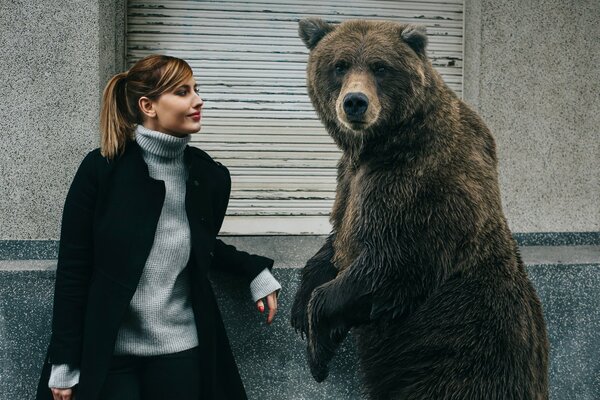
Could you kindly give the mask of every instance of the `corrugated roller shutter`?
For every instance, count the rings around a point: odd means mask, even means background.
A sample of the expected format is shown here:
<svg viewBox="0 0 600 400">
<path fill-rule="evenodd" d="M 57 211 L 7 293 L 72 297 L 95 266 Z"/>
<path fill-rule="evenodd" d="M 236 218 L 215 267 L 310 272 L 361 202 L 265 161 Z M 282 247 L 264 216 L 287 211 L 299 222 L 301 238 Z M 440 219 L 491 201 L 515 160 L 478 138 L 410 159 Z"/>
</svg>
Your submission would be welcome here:
<svg viewBox="0 0 600 400">
<path fill-rule="evenodd" d="M 202 133 L 193 136 L 192 144 L 202 148 L 230 169 L 232 176 L 232 192 L 227 217 L 221 233 L 228 234 L 323 234 L 329 232 L 328 216 L 334 200 L 336 165 L 340 153 L 317 118 L 306 92 L 305 67 L 308 52 L 297 35 L 297 22 L 302 18 L 316 16 L 331 22 L 339 22 L 348 19 L 383 19 L 427 25 L 429 36 L 429 56 L 448 84 L 460 95 L 462 91 L 462 68 L 463 0 L 427 1 L 355 1 L 263 0 L 191 1 L 131 0 L 128 5 L 127 40 L 129 65 L 148 54 L 159 53 L 173 55 L 187 60 L 193 69 L 205 103 Z"/>
</svg>

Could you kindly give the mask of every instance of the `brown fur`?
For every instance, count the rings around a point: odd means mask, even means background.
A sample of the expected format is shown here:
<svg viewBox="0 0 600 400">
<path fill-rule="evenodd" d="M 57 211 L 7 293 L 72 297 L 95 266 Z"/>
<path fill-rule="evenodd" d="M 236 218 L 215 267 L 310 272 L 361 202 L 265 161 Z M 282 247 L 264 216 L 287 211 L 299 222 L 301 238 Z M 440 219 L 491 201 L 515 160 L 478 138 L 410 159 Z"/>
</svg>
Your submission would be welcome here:
<svg viewBox="0 0 600 400">
<path fill-rule="evenodd" d="M 328 374 L 327 365 L 350 328 L 354 328 L 360 358 L 365 393 L 372 399 L 548 399 L 548 342 L 541 305 L 526 273 L 501 208 L 494 139 L 481 119 L 446 86 L 425 55 L 426 38 L 423 28 L 387 22 L 349 21 L 334 27 L 319 20 L 301 20 L 300 35 L 310 51 L 307 73 L 308 92 L 317 113 L 343 153 L 338 166 L 338 188 L 331 216 L 333 231 L 323 248 L 307 263 L 292 310 L 292 325 L 308 337 L 309 364 L 315 380 L 322 381 Z M 344 106 L 350 92 L 359 92 L 369 100 L 364 114 L 352 115 Z"/>
</svg>

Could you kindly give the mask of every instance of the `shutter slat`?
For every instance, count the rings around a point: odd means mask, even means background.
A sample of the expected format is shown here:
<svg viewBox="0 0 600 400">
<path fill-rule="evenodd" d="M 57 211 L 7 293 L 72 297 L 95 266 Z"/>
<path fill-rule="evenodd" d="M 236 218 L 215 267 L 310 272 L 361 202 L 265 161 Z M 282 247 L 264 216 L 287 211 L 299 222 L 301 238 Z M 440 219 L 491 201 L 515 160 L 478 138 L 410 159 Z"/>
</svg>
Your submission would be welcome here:
<svg viewBox="0 0 600 400">
<path fill-rule="evenodd" d="M 334 200 L 335 196 L 333 193 L 328 193 L 312 191 L 292 191 L 294 192 L 286 191 L 264 191 L 248 190 L 244 191 L 238 190 L 230 198 L 235 199 L 269 200 L 307 199 L 323 199 Z"/>
<path fill-rule="evenodd" d="M 323 152 L 325 151 L 338 152 L 338 149 L 332 144 L 321 143 L 317 144 L 291 143 L 290 142 L 273 144 L 269 143 L 229 143 L 225 142 L 221 143 L 212 143 L 202 141 L 200 147 L 204 150 L 210 153 L 215 150 L 226 151 L 266 151 L 273 150 L 285 152 L 286 151 L 311 152 Z M 199 141 L 204 139 L 198 138 Z"/>
<path fill-rule="evenodd" d="M 260 162 L 260 159 L 267 160 L 275 160 L 284 162 L 287 160 L 304 160 L 314 162 L 321 160 L 337 161 L 340 157 L 340 154 L 337 149 L 328 152 L 324 151 L 307 151 L 303 152 L 285 151 L 278 151 L 256 150 L 231 152 L 218 149 L 213 150 L 209 150 L 202 143 L 199 147 L 210 152 L 211 155 L 216 159 L 222 160 L 228 164 L 226 165 L 231 165 L 232 160 L 236 159 L 240 161 L 242 165 L 251 165 L 242 162 L 247 159 L 249 164 L 251 161 Z"/>
<path fill-rule="evenodd" d="M 279 2 L 228 2 L 230 3 L 203 1 L 193 2 L 179 1 L 143 0 L 143 1 L 129 1 L 129 12 L 133 14 L 145 9 L 152 10 L 162 13 L 166 10 L 180 10 L 190 16 L 190 11 L 201 10 L 205 15 L 211 12 L 216 13 L 245 13 L 249 19 L 253 14 L 258 18 L 276 18 L 280 15 L 291 15 L 300 16 L 317 15 L 321 17 L 328 15 L 325 19 L 329 20 L 344 17 L 357 17 L 361 18 L 370 17 L 380 18 L 385 16 L 389 16 L 389 12 L 394 12 L 405 17 L 429 17 L 433 19 L 456 20 L 462 20 L 462 4 L 448 4 L 444 2 L 438 2 L 430 4 L 416 2 L 364 2 L 360 3 L 350 2 L 308 3 L 291 2 L 287 4 Z M 155 9 L 151 6 L 160 6 Z"/>
<path fill-rule="evenodd" d="M 266 135 L 236 134 L 223 135 L 215 134 L 204 134 L 202 137 L 202 142 L 207 143 L 225 143 L 229 142 L 240 143 L 300 143 L 315 144 L 326 143 L 331 144 L 332 140 L 328 136 L 320 135 L 303 136 L 291 135 L 276 135 L 272 134 Z"/>
<path fill-rule="evenodd" d="M 267 159 L 263 158 L 259 159 L 239 158 L 232 157 L 234 158 L 221 158 L 221 161 L 230 167 L 246 167 L 279 168 L 293 167 L 296 168 L 309 168 L 314 167 L 335 169 L 338 160 L 324 159 L 315 159 L 292 157 L 284 159 L 280 158 Z"/>
<path fill-rule="evenodd" d="M 327 217 L 323 216 L 305 216 L 301 215 L 287 216 L 242 216 L 230 215 L 225 219 L 221 230 L 221 234 L 226 235 L 232 234 L 247 235 L 267 235 L 290 234 L 295 235 L 320 234 L 325 235 L 332 231 Z M 256 230 L 257 226 L 263 227 L 260 231 Z"/>
<path fill-rule="evenodd" d="M 186 27 L 184 32 L 188 32 L 188 27 L 198 27 L 195 29 L 208 29 L 204 27 L 210 26 L 213 30 L 208 33 L 215 33 L 214 29 L 234 29 L 238 34 L 243 30 L 251 31 L 253 29 L 264 29 L 265 25 L 264 21 L 245 18 L 242 26 L 238 20 L 230 18 L 217 18 L 191 17 L 172 15 L 166 15 L 154 16 L 150 14 L 146 15 L 134 14 L 128 18 L 128 27 L 132 31 L 138 31 L 142 32 L 148 26 L 151 30 L 153 25 L 160 25 L 164 27 L 175 26 Z M 423 21 L 428 21 L 423 18 L 418 18 L 405 21 L 408 23 L 413 23 L 427 26 L 427 32 L 429 36 L 462 36 L 462 25 L 452 26 L 445 25 L 443 26 L 439 25 L 439 21 L 433 24 L 424 24 Z M 271 29 L 278 29 L 284 35 L 292 37 L 297 26 L 297 20 L 283 21 L 270 20 L 268 26 Z M 382 19 L 398 21 L 398 18 L 377 18 Z"/>
</svg>

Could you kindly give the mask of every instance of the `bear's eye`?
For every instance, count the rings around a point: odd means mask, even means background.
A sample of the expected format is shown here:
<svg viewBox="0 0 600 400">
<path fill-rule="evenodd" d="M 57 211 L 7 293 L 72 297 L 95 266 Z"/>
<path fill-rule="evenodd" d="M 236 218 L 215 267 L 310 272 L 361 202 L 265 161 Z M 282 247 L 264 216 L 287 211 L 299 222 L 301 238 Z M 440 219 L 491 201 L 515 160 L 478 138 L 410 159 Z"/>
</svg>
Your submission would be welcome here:
<svg viewBox="0 0 600 400">
<path fill-rule="evenodd" d="M 345 63 L 337 63 L 335 66 L 335 72 L 337 75 L 341 75 L 345 74 L 348 68 L 348 65 Z"/>
<path fill-rule="evenodd" d="M 376 76 L 381 77 L 385 76 L 388 71 L 388 69 L 386 66 L 382 65 L 378 65 L 374 66 L 373 70 Z"/>
</svg>

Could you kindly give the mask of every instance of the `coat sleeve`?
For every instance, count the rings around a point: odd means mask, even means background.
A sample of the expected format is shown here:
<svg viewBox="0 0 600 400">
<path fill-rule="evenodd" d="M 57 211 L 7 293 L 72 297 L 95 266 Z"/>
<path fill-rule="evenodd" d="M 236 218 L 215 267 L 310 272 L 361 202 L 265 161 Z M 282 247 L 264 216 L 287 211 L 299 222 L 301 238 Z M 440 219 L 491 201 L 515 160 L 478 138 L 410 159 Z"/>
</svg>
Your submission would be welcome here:
<svg viewBox="0 0 600 400">
<path fill-rule="evenodd" d="M 265 268 L 272 269 L 273 264 L 273 260 L 263 256 L 255 255 L 236 249 L 233 245 L 229 245 L 217 238 L 215 245 L 214 256 L 212 264 L 213 268 L 225 271 L 243 277 L 249 282 L 253 281 Z"/>
<path fill-rule="evenodd" d="M 217 238 L 213 254 L 213 260 L 212 264 L 213 268 L 231 273 L 242 277 L 250 282 L 260 274 L 265 268 L 272 269 L 274 261 L 269 258 L 248 253 L 237 249 L 232 245 L 226 244 Z M 224 190 L 219 194 L 220 198 L 218 202 L 218 215 L 224 216 L 226 211 L 229 199 L 231 187 L 231 180 L 229 172 L 226 167 L 220 166 L 221 171 L 224 173 L 222 189 Z M 218 233 L 222 224 L 222 218 L 220 218 L 217 228 Z"/>
<path fill-rule="evenodd" d="M 83 321 L 85 310 L 87 293 L 92 272 L 93 248 L 93 216 L 96 202 L 98 181 L 95 166 L 95 159 L 100 156 L 91 151 L 83 160 L 76 173 L 67 195 L 63 210 L 53 306 L 52 331 L 48 357 L 48 362 L 55 364 L 67 364 L 78 367 L 80 358 L 83 329 Z"/>
</svg>

